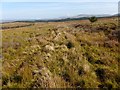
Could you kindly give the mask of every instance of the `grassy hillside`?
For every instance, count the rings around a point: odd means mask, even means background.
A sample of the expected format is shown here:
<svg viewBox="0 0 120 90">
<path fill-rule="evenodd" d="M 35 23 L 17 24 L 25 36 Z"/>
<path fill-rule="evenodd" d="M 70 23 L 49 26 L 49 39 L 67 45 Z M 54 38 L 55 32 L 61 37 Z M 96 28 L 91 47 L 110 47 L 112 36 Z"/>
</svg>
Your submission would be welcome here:
<svg viewBox="0 0 120 90">
<path fill-rule="evenodd" d="M 96 22 L 91 24 L 88 20 L 75 21 L 57 22 L 44 22 L 28 23 L 16 22 L 9 24 L 5 23 L 4 27 L 2 31 L 2 37 L 3 41 L 2 44 L 2 52 L 3 56 L 2 65 L 2 84 L 3 88 L 32 88 L 30 87 L 39 88 L 69 88 L 73 87 L 82 88 L 103 88 L 107 87 L 108 89 L 113 88 L 118 88 L 120 85 L 120 77 L 118 73 L 118 64 L 120 60 L 120 32 L 118 29 L 118 18 L 101 18 Z M 4 28 L 8 26 L 10 28 Z M 23 27 L 18 27 L 21 26 Z"/>
</svg>

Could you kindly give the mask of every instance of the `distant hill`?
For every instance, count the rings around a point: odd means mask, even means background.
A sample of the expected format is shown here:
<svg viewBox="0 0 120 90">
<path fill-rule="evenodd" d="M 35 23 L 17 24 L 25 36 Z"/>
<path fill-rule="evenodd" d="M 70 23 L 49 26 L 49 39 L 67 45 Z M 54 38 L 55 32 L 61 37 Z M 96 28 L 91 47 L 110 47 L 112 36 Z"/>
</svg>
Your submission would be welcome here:
<svg viewBox="0 0 120 90">
<path fill-rule="evenodd" d="M 120 13 L 116 14 L 112 16 L 120 16 Z"/>
<path fill-rule="evenodd" d="M 90 17 L 94 16 L 99 17 L 103 17 L 110 16 L 112 15 L 106 14 L 96 15 L 94 15 L 90 14 L 92 15 L 86 14 L 82 14 L 78 15 L 70 18 L 77 18 Z"/>
<path fill-rule="evenodd" d="M 92 15 L 88 14 L 80 14 L 80 15 L 68 17 L 62 17 L 54 19 L 39 19 L 25 20 L 3 20 L 2 23 L 15 22 L 60 22 L 65 21 L 78 20 L 84 20 L 90 18 L 88 17 L 96 16 L 98 18 L 111 17 L 113 17 L 120 16 L 120 14 L 111 15 L 107 14 L 96 15 L 92 14 L 94 15 L 90 14 Z M 0 21 L 0 23 L 1 23 L 1 22 Z"/>
<path fill-rule="evenodd" d="M 94 15 L 84 14 L 80 14 L 80 15 L 69 17 L 65 17 L 56 19 L 42 20 L 35 20 L 35 22 L 56 22 L 65 21 L 78 20 L 84 20 L 89 18 L 93 16 L 96 16 L 98 18 L 110 17 L 117 16 L 117 14 L 115 15 L 104 14 L 98 15 Z"/>
</svg>

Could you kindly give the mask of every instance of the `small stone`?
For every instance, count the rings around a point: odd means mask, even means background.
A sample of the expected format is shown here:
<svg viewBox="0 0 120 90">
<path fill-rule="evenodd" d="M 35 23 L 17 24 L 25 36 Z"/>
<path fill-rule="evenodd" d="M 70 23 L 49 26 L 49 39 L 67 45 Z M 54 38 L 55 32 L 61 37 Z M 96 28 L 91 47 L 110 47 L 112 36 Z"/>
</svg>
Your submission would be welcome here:
<svg viewBox="0 0 120 90">
<path fill-rule="evenodd" d="M 47 50 L 54 51 L 54 47 L 49 45 L 46 45 L 45 48 Z"/>
<path fill-rule="evenodd" d="M 86 63 L 83 67 L 83 68 L 85 72 L 89 72 L 90 70 L 90 66 L 87 64 Z"/>
</svg>

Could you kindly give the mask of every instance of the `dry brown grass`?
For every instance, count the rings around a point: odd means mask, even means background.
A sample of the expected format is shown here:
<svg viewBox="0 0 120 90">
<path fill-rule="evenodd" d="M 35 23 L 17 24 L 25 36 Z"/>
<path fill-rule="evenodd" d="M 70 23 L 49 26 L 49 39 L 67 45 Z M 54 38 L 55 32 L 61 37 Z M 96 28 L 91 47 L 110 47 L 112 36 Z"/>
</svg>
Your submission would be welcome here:
<svg viewBox="0 0 120 90">
<path fill-rule="evenodd" d="M 40 88 L 68 88 L 72 87 L 89 88 L 102 88 L 106 87 L 110 89 L 111 88 L 119 88 L 119 80 L 120 78 L 117 72 L 118 70 L 118 63 L 120 59 L 120 54 L 119 56 L 120 50 L 117 48 L 120 48 L 120 44 L 118 40 L 119 37 L 112 34 L 112 33 L 117 32 L 117 22 L 117 18 L 104 18 L 102 19 L 97 19 L 99 20 L 91 25 L 88 20 L 75 21 L 57 22 L 51 22 L 45 23 L 47 22 L 34 23 L 34 25 L 29 27 L 14 28 L 2 30 L 3 38 L 3 43 L 2 47 L 3 51 L 3 62 L 2 60 L 3 67 L 2 71 L 3 75 L 2 83 L 4 88 L 8 87 L 11 88 L 21 88 L 19 87 L 28 88 L 33 88 L 31 87 Z M 25 23 L 18 23 L 14 22 L 16 23 L 3 24 L 8 27 L 12 24 L 16 26 L 17 24 L 22 25 Z M 116 26 L 112 25 L 109 23 L 114 23 Z M 108 28 L 103 31 L 106 27 Z M 99 31 L 98 29 L 99 26 Z"/>
</svg>

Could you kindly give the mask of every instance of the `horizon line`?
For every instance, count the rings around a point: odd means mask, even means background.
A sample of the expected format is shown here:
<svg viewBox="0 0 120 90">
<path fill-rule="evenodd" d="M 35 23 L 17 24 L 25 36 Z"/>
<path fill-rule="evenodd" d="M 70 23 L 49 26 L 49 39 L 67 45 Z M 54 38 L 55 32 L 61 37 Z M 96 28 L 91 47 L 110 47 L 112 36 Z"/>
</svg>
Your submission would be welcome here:
<svg viewBox="0 0 120 90">
<path fill-rule="evenodd" d="M 100 0 L 99 2 L 95 1 L 90 2 L 84 1 L 80 1 L 74 2 L 76 1 L 64 2 L 59 2 L 61 1 L 55 2 L 50 2 L 46 1 L 42 2 L 34 1 L 28 1 L 30 2 L 26 1 L 0 1 L 2 3 L 119 3 L 120 1 L 114 1 L 116 2 L 111 1 L 113 2 L 103 1 L 101 2 Z"/>
<path fill-rule="evenodd" d="M 90 18 L 91 16 L 99 17 L 99 15 L 101 15 L 101 17 L 109 17 L 109 16 L 114 16 L 120 13 L 115 13 L 115 14 L 79 14 L 74 16 L 71 16 L 71 17 L 66 17 L 66 16 L 63 16 L 63 17 L 57 17 L 57 18 L 30 18 L 30 19 L 28 19 L 27 18 L 25 19 L 25 18 L 21 18 L 21 19 L 4 19 L 2 18 L 0 19 L 0 21 L 13 21 L 13 20 L 55 20 L 56 19 L 56 20 L 59 20 L 59 19 L 75 18 L 75 16 L 79 16 L 79 15 L 90 15 Z M 78 18 L 86 18 L 86 16 L 83 17 L 78 17 Z M 107 16 L 104 16 L 104 15 L 107 15 Z M 98 16 L 97 15 L 98 15 Z M 102 15 L 103 15 L 103 16 Z"/>
</svg>

